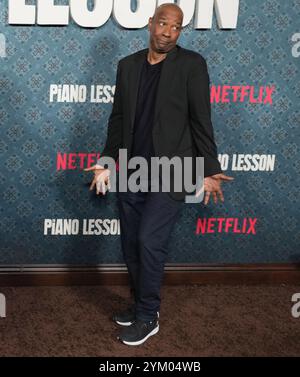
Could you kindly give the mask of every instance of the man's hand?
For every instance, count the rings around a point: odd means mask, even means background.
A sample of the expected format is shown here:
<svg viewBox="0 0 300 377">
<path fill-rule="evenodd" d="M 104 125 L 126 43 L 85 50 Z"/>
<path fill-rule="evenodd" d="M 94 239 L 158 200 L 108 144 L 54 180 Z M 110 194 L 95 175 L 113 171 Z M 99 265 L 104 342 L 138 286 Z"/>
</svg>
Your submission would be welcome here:
<svg viewBox="0 0 300 377">
<path fill-rule="evenodd" d="M 93 171 L 94 173 L 94 177 L 89 189 L 89 190 L 93 190 L 93 189 L 96 185 L 96 191 L 97 195 L 101 193 L 101 194 L 105 195 L 106 191 L 110 189 L 110 171 L 109 169 L 105 169 L 103 166 L 99 165 L 95 164 L 97 165 L 94 165 L 89 168 L 85 168 L 84 171 L 89 172 L 89 171 Z"/>
<path fill-rule="evenodd" d="M 211 195 L 212 195 L 215 203 L 216 204 L 218 200 L 218 194 L 219 196 L 221 201 L 224 202 L 224 198 L 223 193 L 221 187 L 222 182 L 224 181 L 226 182 L 231 181 L 235 178 L 226 175 L 222 173 L 220 173 L 204 178 L 204 192 L 205 190 L 204 204 L 207 205 L 209 201 Z M 199 195 L 201 190 L 195 195 L 197 196 Z"/>
</svg>

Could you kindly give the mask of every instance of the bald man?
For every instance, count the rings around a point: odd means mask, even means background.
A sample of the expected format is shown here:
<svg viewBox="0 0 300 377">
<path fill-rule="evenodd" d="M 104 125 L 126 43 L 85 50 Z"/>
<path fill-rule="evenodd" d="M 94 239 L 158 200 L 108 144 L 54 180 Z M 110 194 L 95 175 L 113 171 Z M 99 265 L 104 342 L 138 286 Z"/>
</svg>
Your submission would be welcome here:
<svg viewBox="0 0 300 377">
<path fill-rule="evenodd" d="M 120 148 L 128 150 L 130 157 L 144 157 L 148 163 L 152 157 L 191 157 L 200 156 L 204 157 L 204 173 L 205 205 L 209 202 L 211 196 L 217 204 L 218 197 L 224 201 L 220 183 L 233 179 L 222 173 L 217 155 L 210 115 L 209 77 L 205 60 L 200 54 L 183 48 L 176 44 L 182 29 L 183 13 L 179 6 L 172 4 L 165 4 L 158 7 L 153 17 L 149 19 L 148 27 L 150 36 L 148 48 L 121 59 L 118 65 L 114 105 L 109 119 L 107 140 L 102 156 L 108 156 L 117 160 Z M 114 315 L 112 320 L 124 327 L 117 338 L 126 345 L 140 345 L 159 331 L 160 292 L 167 252 L 167 244 L 185 197 L 186 191 L 177 192 L 173 190 L 166 192 L 157 192 L 118 192 L 118 205 L 120 217 L 122 250 L 128 271 L 133 303 L 129 308 Z M 97 185 L 101 180 L 107 183 L 110 172 L 98 163 L 85 171 L 95 172 L 90 189 L 97 188 L 97 194 L 105 194 L 105 186 Z M 152 176 L 147 181 L 150 189 Z M 129 170 L 129 175 L 134 172 Z"/>
</svg>

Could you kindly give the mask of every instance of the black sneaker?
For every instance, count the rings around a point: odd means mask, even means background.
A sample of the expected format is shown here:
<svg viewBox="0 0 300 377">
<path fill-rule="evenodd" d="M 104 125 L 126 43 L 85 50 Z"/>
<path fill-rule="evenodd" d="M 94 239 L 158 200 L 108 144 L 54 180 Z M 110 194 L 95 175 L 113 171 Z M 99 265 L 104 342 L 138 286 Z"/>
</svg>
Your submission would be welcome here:
<svg viewBox="0 0 300 377">
<path fill-rule="evenodd" d="M 120 341 L 127 345 L 131 345 L 133 346 L 140 345 L 146 341 L 150 337 L 158 333 L 159 329 L 159 324 L 158 319 L 151 321 L 147 322 L 137 319 L 133 324 L 128 327 L 123 329 L 120 334 L 118 338 Z"/>
<path fill-rule="evenodd" d="M 135 320 L 136 319 L 135 308 L 136 307 L 132 306 L 131 307 L 121 312 L 117 313 L 113 316 L 113 321 L 122 326 L 130 326 Z"/>
</svg>

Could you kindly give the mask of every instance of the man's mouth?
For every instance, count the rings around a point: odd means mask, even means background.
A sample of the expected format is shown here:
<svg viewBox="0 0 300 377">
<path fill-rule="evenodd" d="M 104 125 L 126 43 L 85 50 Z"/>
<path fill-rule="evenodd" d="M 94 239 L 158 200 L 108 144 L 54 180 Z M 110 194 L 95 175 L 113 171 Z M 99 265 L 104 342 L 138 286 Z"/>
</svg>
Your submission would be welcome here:
<svg viewBox="0 0 300 377">
<path fill-rule="evenodd" d="M 161 44 L 165 44 L 163 45 L 169 44 L 169 41 L 165 41 L 159 40 L 160 45 Z"/>
</svg>

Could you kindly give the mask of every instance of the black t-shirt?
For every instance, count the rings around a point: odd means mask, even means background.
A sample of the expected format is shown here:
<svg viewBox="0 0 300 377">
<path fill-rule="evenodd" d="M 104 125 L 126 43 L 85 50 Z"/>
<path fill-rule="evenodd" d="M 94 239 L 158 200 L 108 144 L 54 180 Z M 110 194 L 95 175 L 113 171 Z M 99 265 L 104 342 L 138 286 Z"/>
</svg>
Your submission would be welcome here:
<svg viewBox="0 0 300 377">
<path fill-rule="evenodd" d="M 154 157 L 154 150 L 152 136 L 152 130 L 153 126 L 155 105 L 157 90 L 161 72 L 163 61 L 155 64 L 151 65 L 146 58 L 143 65 L 139 85 L 134 127 L 133 140 L 130 157 L 140 156 L 145 158 L 148 162 L 148 168 L 150 173 L 150 160 L 153 155 Z M 128 173 L 130 174 L 135 170 L 129 170 Z"/>
</svg>

